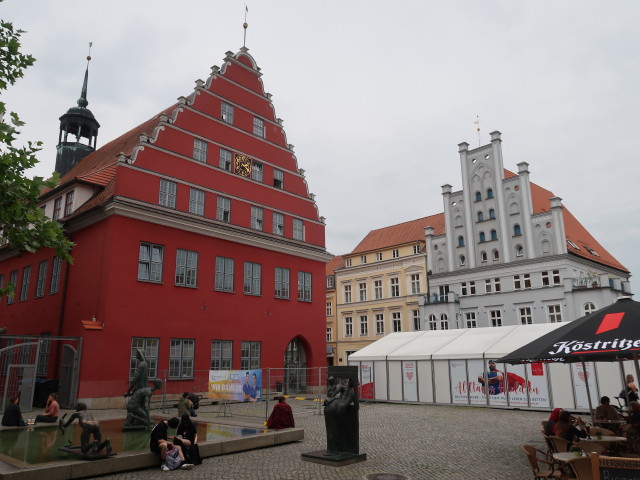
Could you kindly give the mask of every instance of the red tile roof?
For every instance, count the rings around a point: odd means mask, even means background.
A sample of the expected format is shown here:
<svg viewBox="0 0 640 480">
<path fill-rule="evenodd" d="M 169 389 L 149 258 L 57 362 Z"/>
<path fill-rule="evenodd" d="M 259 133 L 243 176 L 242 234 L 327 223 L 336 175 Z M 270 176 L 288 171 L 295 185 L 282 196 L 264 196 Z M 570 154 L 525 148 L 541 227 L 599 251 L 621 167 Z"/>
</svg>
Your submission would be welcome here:
<svg viewBox="0 0 640 480">
<path fill-rule="evenodd" d="M 427 226 L 432 226 L 435 230 L 435 235 L 445 234 L 444 213 L 438 214 L 371 231 L 354 249 L 351 254 L 361 253 L 362 252 L 425 240 L 424 229 Z"/>
<path fill-rule="evenodd" d="M 336 274 L 335 273 L 335 269 L 336 270 L 343 267 L 344 265 L 344 259 L 342 256 L 338 255 L 339 256 L 334 256 L 330 261 L 326 263 L 326 274 L 327 276 Z"/>
<path fill-rule="evenodd" d="M 113 196 L 117 169 L 117 156 L 121 152 L 128 156 L 139 142 L 139 138 L 142 133 L 151 134 L 158 123 L 160 115 L 170 113 L 177 105 L 173 105 L 146 121 L 106 144 L 84 158 L 62 177 L 54 189 L 44 189 L 41 193 L 41 197 L 46 197 L 72 183 L 79 182 L 92 184 L 100 188 L 95 195 L 74 212 L 69 218 L 103 203 Z"/>
</svg>

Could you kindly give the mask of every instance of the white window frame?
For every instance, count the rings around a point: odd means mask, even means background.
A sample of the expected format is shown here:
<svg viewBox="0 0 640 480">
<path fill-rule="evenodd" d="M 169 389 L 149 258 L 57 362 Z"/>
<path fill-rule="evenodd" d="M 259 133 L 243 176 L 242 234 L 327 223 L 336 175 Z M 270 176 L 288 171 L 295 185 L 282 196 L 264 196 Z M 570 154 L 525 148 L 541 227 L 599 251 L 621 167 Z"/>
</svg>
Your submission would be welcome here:
<svg viewBox="0 0 640 480">
<path fill-rule="evenodd" d="M 162 283 L 162 278 L 163 262 L 164 246 L 147 242 L 141 242 L 140 244 L 137 280 L 155 283 Z M 141 275 L 141 267 L 143 267 L 146 266 L 146 271 L 147 275 Z M 56 265 L 54 259 L 54 272 Z M 52 288 L 53 286 L 53 278 L 52 280 Z M 144 268 L 142 272 L 144 274 Z"/>
<path fill-rule="evenodd" d="M 244 272 L 243 293 L 246 295 L 250 295 L 257 296 L 261 295 L 261 264 L 250 262 L 244 261 Z"/>
<path fill-rule="evenodd" d="M 225 257 L 217 256 L 215 266 L 215 273 L 214 290 L 222 292 L 234 292 L 234 259 Z"/>
<path fill-rule="evenodd" d="M 253 120 L 253 134 L 261 138 L 265 138 L 265 124 L 264 120 L 258 117 L 254 117 Z"/>
<path fill-rule="evenodd" d="M 232 168 L 232 160 L 233 156 L 231 151 L 220 147 L 219 167 L 224 170 L 231 172 Z"/>
<path fill-rule="evenodd" d="M 413 321 L 414 331 L 420 331 L 421 329 L 421 323 L 420 312 L 421 311 L 413 309 L 415 310 L 412 310 L 412 315 Z"/>
<path fill-rule="evenodd" d="M 326 302 L 326 316 L 332 316 L 332 302 Z"/>
<path fill-rule="evenodd" d="M 193 188 L 190 188 L 189 212 L 196 215 L 200 216 L 204 216 L 205 192 L 201 190 Z"/>
<path fill-rule="evenodd" d="M 197 161 L 202 163 L 206 163 L 207 155 L 208 143 L 198 138 L 194 138 L 193 154 L 193 158 Z"/>
<path fill-rule="evenodd" d="M 374 297 L 377 301 L 383 298 L 383 282 L 381 279 L 377 279 L 373 281 L 374 291 Z"/>
<path fill-rule="evenodd" d="M 284 236 L 284 215 L 280 213 L 276 212 L 273 212 L 273 234 L 280 236 Z"/>
<path fill-rule="evenodd" d="M 346 316 L 348 317 L 344 317 L 344 333 L 345 337 L 352 337 L 353 335 L 353 320 L 351 316 Z"/>
<path fill-rule="evenodd" d="M 489 315 L 492 328 L 493 327 L 501 327 L 502 325 L 502 311 L 498 309 L 496 311 L 495 309 L 489 311 Z"/>
<path fill-rule="evenodd" d="M 366 315 L 360 315 L 359 318 L 359 326 L 360 336 L 368 336 L 368 316 Z"/>
<path fill-rule="evenodd" d="M 230 340 L 211 340 L 211 361 L 210 366 L 211 370 L 232 370 L 233 346 L 233 342 Z"/>
<path fill-rule="evenodd" d="M 234 106 L 228 103 L 223 101 L 222 103 L 221 101 L 221 119 L 226 123 L 233 125 L 234 121 Z"/>
<path fill-rule="evenodd" d="M 264 167 L 262 163 L 254 160 L 252 163 L 251 176 L 252 180 L 263 183 L 263 177 Z"/>
<path fill-rule="evenodd" d="M 293 218 L 293 239 L 301 241 L 304 241 L 304 224 L 303 220 L 297 218 Z"/>
<path fill-rule="evenodd" d="M 290 270 L 286 268 L 279 267 L 275 267 L 275 275 L 274 294 L 276 298 L 286 299 L 290 299 Z"/>
<path fill-rule="evenodd" d="M 48 266 L 48 260 L 44 260 L 39 263 L 37 284 L 35 297 L 38 298 L 44 296 L 45 292 L 46 279 Z M 2 283 L 0 280 L 0 288 L 2 288 Z"/>
<path fill-rule="evenodd" d="M 367 286 L 366 282 L 359 282 L 358 285 L 359 302 L 363 302 L 367 301 Z"/>
<path fill-rule="evenodd" d="M 477 328 L 477 325 L 476 312 L 465 312 L 466 329 L 467 328 Z"/>
<path fill-rule="evenodd" d="M 384 327 L 384 314 L 382 313 L 376 313 L 375 315 L 376 329 L 376 335 L 384 335 L 385 328 Z"/>
<path fill-rule="evenodd" d="M 306 272 L 298 271 L 298 301 L 308 302 L 312 302 L 312 275 L 310 272 Z"/>
<path fill-rule="evenodd" d="M 177 183 L 164 179 L 160 179 L 159 196 L 159 205 L 169 208 L 176 209 L 176 199 Z"/>
<path fill-rule="evenodd" d="M 383 258 L 382 253 L 383 252 L 378 252 L 374 255 L 376 255 L 376 261 L 382 261 Z"/>
<path fill-rule="evenodd" d="M 168 377 L 170 379 L 193 379 L 195 348 L 195 339 L 182 339 L 172 338 L 170 341 L 169 368 Z"/>
<path fill-rule="evenodd" d="M 399 311 L 394 311 L 396 312 L 391 312 L 392 314 L 392 328 L 393 332 L 401 332 L 402 330 L 402 323 L 401 312 Z"/>
<path fill-rule="evenodd" d="M 74 195 L 74 191 L 73 190 L 65 194 L 64 218 L 72 214 L 73 212 Z"/>
<path fill-rule="evenodd" d="M 518 307 L 518 316 L 521 325 L 528 325 L 533 324 L 532 310 L 531 306 L 526 306 L 522 307 Z"/>
<path fill-rule="evenodd" d="M 399 249 L 392 249 L 392 259 L 399 258 Z"/>
<path fill-rule="evenodd" d="M 344 299 L 344 303 L 351 303 L 352 301 L 352 289 L 350 284 L 348 285 L 344 285 L 343 288 Z"/>
<path fill-rule="evenodd" d="M 217 198 L 216 219 L 226 223 L 230 223 L 231 205 L 231 199 L 224 197 L 220 196 Z"/>
<path fill-rule="evenodd" d="M 176 286 L 197 287 L 198 259 L 198 252 L 181 249 L 177 249 L 176 254 L 176 260 L 175 283 Z"/>
<path fill-rule="evenodd" d="M 419 294 L 420 292 L 420 274 L 411 274 L 410 277 L 411 290 L 412 294 Z"/>
<path fill-rule="evenodd" d="M 562 310 L 560 304 L 547 304 L 546 307 L 547 316 L 549 323 L 558 323 L 562 322 Z"/>
<path fill-rule="evenodd" d="M 257 230 L 262 231 L 264 224 L 263 220 L 264 212 L 262 208 L 254 206 L 251 206 L 251 228 Z"/>
<path fill-rule="evenodd" d="M 282 170 L 274 169 L 274 186 L 275 188 L 283 190 L 284 188 L 284 173 Z"/>
<path fill-rule="evenodd" d="M 400 285 L 399 278 L 397 277 L 391 277 L 390 280 L 390 287 L 391 297 L 395 298 L 396 297 L 400 297 Z"/>
<path fill-rule="evenodd" d="M 62 259 L 56 256 L 53 259 L 51 282 L 49 294 L 55 294 L 59 292 L 59 287 L 62 265 Z"/>
</svg>

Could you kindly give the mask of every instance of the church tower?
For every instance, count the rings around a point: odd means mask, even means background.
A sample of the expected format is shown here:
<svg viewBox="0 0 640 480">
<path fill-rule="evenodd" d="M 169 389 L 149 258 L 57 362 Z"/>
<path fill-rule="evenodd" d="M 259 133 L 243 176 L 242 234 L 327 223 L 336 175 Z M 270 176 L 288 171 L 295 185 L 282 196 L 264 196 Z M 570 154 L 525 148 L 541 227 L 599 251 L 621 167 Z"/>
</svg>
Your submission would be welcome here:
<svg viewBox="0 0 640 480">
<path fill-rule="evenodd" d="M 71 107 L 65 114 L 60 117 L 60 127 L 55 169 L 60 176 L 64 175 L 85 157 L 96 150 L 97 134 L 100 126 L 92 113 L 87 107 L 88 103 L 87 98 L 88 68 L 91 57 L 87 56 L 88 61 L 80 97 L 77 101 L 77 106 Z"/>
</svg>

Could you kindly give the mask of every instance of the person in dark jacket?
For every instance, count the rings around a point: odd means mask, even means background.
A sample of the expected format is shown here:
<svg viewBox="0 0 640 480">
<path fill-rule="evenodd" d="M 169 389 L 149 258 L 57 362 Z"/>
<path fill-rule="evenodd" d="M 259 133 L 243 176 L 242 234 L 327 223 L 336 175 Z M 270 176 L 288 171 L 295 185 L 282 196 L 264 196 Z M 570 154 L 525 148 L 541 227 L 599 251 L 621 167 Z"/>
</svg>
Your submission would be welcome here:
<svg viewBox="0 0 640 480">
<path fill-rule="evenodd" d="M 26 424 L 22 418 L 21 411 L 19 405 L 19 394 L 14 396 L 10 397 L 10 401 L 7 405 L 4 411 L 1 423 L 4 426 L 25 426 Z"/>
<path fill-rule="evenodd" d="M 272 429 L 295 428 L 295 423 L 291 407 L 286 402 L 284 396 L 277 397 L 279 403 L 275 405 L 271 414 L 267 422 L 267 427 Z"/>
</svg>

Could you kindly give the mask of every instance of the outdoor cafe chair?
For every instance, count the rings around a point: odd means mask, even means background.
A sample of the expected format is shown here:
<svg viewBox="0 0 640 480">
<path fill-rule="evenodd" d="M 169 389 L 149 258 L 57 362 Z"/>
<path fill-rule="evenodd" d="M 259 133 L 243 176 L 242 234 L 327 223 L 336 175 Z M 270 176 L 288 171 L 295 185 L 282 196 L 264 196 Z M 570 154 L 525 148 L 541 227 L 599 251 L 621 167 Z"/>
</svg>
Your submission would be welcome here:
<svg viewBox="0 0 640 480">
<path fill-rule="evenodd" d="M 597 435 L 599 431 L 602 435 L 607 436 L 612 436 L 616 435 L 616 433 L 609 429 L 602 427 L 592 426 L 594 427 L 590 427 L 589 432 L 590 435 Z"/>
<path fill-rule="evenodd" d="M 594 480 L 593 477 L 591 464 L 591 460 L 589 456 L 583 456 L 581 457 L 577 457 L 568 461 L 567 463 L 573 472 L 577 480 Z"/>
<path fill-rule="evenodd" d="M 549 438 L 551 442 L 554 446 L 554 450 L 556 453 L 565 452 L 569 451 L 569 447 L 571 446 L 571 442 L 568 441 L 563 438 L 556 436 L 549 436 Z"/>
<path fill-rule="evenodd" d="M 549 456 L 540 450 L 531 445 L 524 444 L 523 448 L 532 469 L 534 476 L 534 480 L 553 479 L 562 480 L 566 480 L 566 476 L 563 470 L 557 467 Z"/>
<path fill-rule="evenodd" d="M 605 443 L 584 439 L 580 439 L 580 441 L 575 445 L 582 449 L 585 453 L 589 453 L 596 452 L 600 455 L 603 455 L 607 451 L 607 447 Z"/>
<path fill-rule="evenodd" d="M 548 455 L 552 455 L 554 453 L 558 453 L 555 449 L 555 445 L 551 442 L 550 437 L 545 434 L 544 430 L 540 431 L 545 441 L 546 446 L 547 444 Z"/>
</svg>

